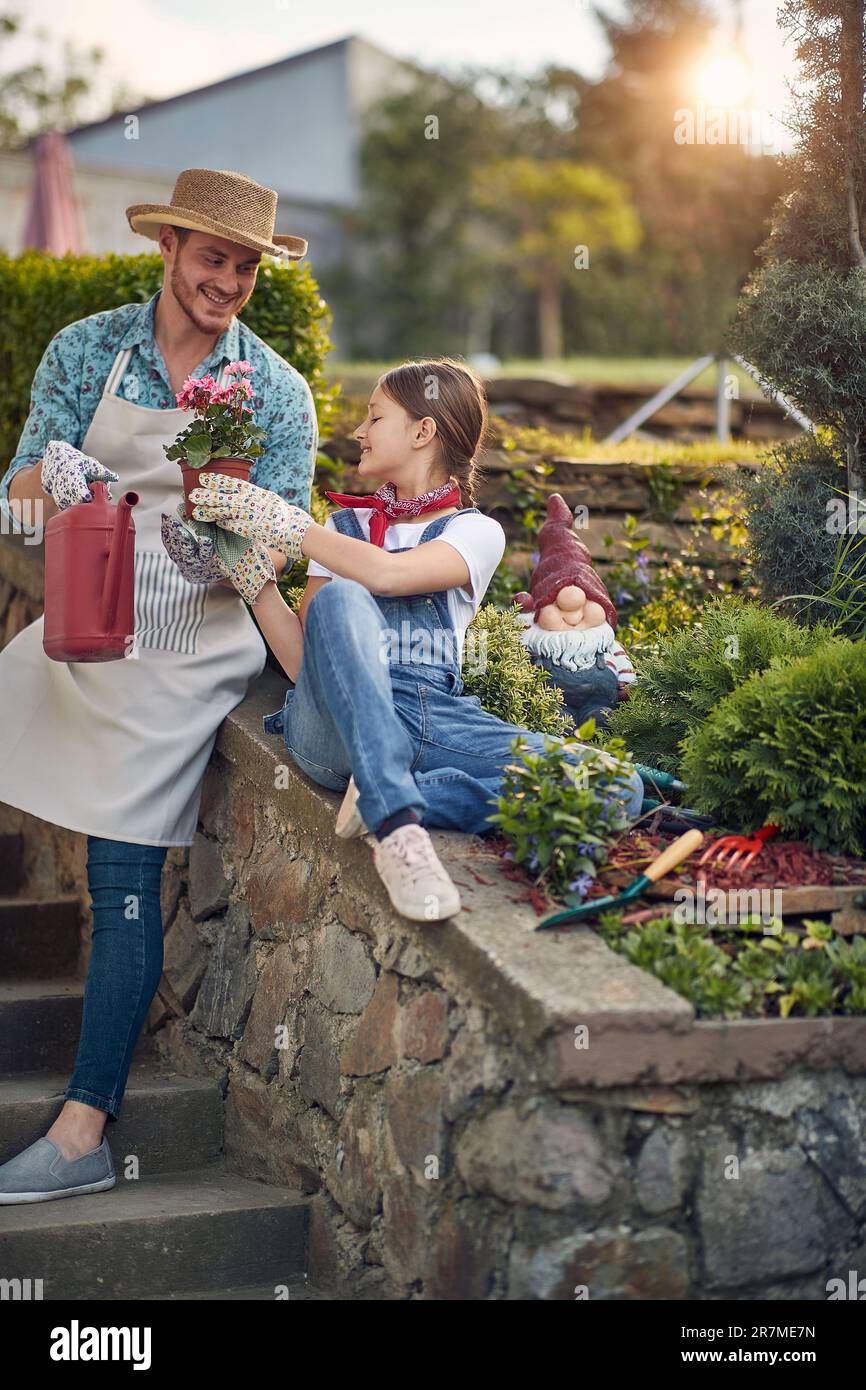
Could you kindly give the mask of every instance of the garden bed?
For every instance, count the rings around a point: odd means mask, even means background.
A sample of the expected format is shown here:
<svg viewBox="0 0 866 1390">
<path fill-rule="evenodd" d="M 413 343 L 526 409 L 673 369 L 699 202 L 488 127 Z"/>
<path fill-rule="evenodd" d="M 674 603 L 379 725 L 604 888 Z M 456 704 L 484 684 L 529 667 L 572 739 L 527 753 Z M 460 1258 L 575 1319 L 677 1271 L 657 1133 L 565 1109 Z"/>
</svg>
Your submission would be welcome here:
<svg viewBox="0 0 866 1390">
<path fill-rule="evenodd" d="M 593 927 L 608 945 L 691 1002 L 699 1018 L 777 1018 L 866 1013 L 866 864 L 861 859 L 816 851 L 801 842 L 768 843 L 747 869 L 737 871 L 710 864 L 699 866 L 695 855 L 677 873 L 650 887 L 642 899 L 626 911 L 611 910 L 555 929 L 568 932 Z M 609 848 L 608 858 L 587 893 L 586 902 L 619 891 L 640 874 L 677 836 L 640 826 L 618 837 Z M 529 902 L 540 917 L 556 906 L 528 872 L 503 857 L 501 871 L 522 889 L 515 901 Z M 502 857 L 509 849 L 504 837 L 491 836 L 487 843 Z"/>
</svg>

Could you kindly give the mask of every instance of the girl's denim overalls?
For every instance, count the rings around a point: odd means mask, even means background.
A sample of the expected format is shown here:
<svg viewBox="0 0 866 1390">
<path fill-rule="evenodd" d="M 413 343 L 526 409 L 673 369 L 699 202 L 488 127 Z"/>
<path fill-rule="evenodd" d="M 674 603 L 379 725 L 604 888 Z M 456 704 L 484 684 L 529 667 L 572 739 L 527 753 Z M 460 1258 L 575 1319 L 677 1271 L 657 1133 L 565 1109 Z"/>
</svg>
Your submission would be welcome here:
<svg viewBox="0 0 866 1390">
<path fill-rule="evenodd" d="M 318 590 L 307 611 L 302 664 L 296 685 L 288 690 L 283 709 L 262 719 L 265 732 L 282 734 L 295 763 L 318 784 L 342 792 L 353 774 L 359 790 L 358 809 L 370 830 L 404 807 L 417 811 L 423 825 L 478 833 L 491 828 L 486 821 L 500 792 L 504 768 L 513 758 L 510 742 L 518 735 L 541 752 L 545 736 L 506 722 L 482 709 L 478 696 L 464 695 L 457 640 L 448 611 L 447 590 L 422 595 L 374 596 L 356 580 L 334 577 Z M 333 513 L 334 527 L 343 534 L 365 539 L 353 508 Z M 474 506 L 436 519 L 424 529 L 419 544 L 438 538 L 454 515 L 479 512 Z M 629 815 L 638 815 L 644 788 L 636 774 L 623 789 Z"/>
</svg>

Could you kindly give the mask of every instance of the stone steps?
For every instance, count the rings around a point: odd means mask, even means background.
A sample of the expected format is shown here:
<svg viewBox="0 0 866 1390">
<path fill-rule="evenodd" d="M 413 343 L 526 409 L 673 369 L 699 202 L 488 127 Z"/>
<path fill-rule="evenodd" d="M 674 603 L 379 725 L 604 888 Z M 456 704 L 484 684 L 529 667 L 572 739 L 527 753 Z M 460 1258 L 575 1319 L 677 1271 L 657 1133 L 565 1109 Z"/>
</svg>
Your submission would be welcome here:
<svg viewBox="0 0 866 1390">
<path fill-rule="evenodd" d="M 223 1105 L 218 1086 L 213 1082 L 160 1073 L 149 1063 L 133 1063 L 119 1120 L 108 1124 L 107 1135 L 118 1173 L 130 1155 L 138 1159 L 142 1176 L 161 1172 L 193 1169 L 221 1159 L 223 1152 Z M 0 1075 L 0 1164 L 47 1132 L 57 1115 L 69 1078 L 69 1072 L 38 1071 Z"/>
<path fill-rule="evenodd" d="M 84 988 L 83 983 L 68 977 L 38 979 L 25 977 L 11 979 L 0 977 L 0 1073 L 17 1073 L 48 1069 L 71 1070 L 77 1052 Z"/>
<path fill-rule="evenodd" d="M 18 892 L 23 878 L 24 838 L 21 834 L 3 833 L 0 836 L 0 895 L 11 895 Z"/>
<path fill-rule="evenodd" d="M 139 1039 L 119 1119 L 106 1129 L 117 1175 L 116 1187 L 104 1192 L 21 1205 L 0 1205 L 0 1275 L 7 1280 L 42 1280 L 41 1296 L 48 1300 L 275 1300 L 275 1288 L 286 1286 L 290 1298 L 325 1298 L 326 1294 L 308 1289 L 305 1272 L 309 1201 L 296 1193 L 244 1178 L 226 1168 L 223 1143 L 224 1105 L 219 1080 L 185 1078 L 161 1066 L 150 1039 Z M 80 903 L 64 894 L 47 901 L 17 895 L 25 850 L 20 836 L 0 835 L 0 1164 L 47 1132 L 59 1112 L 78 1049 L 84 986 L 75 976 L 80 944 Z"/>
<path fill-rule="evenodd" d="M 119 1171 L 116 1187 L 105 1192 L 24 1205 L 0 1205 L 0 1269 L 6 1279 L 42 1279 L 45 1300 L 117 1300 L 212 1289 L 221 1293 L 230 1288 L 280 1284 L 304 1272 L 308 1202 L 294 1193 L 239 1177 L 218 1163 L 203 1167 L 127 1181 Z"/>
<path fill-rule="evenodd" d="M 0 895 L 0 979 L 5 981 L 22 977 L 35 979 L 74 975 L 80 950 L 80 903 L 76 897 L 69 895 L 49 901 Z"/>
<path fill-rule="evenodd" d="M 311 1285 L 305 1276 L 297 1276 L 280 1281 L 285 1290 L 278 1299 L 275 1284 L 267 1284 L 241 1288 L 229 1288 L 218 1291 L 197 1291 L 143 1295 L 145 1301 L 268 1301 L 272 1302 L 287 1301 L 310 1301 L 317 1300 L 340 1301 L 339 1296 Z"/>
</svg>

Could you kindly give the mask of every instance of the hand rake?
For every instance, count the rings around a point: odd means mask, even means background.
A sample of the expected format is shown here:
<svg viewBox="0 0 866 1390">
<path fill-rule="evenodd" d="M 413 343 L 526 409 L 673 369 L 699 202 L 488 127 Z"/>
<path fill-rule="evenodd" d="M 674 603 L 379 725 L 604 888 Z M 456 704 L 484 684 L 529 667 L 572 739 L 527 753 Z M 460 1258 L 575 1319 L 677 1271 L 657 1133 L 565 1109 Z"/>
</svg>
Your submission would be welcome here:
<svg viewBox="0 0 866 1390">
<path fill-rule="evenodd" d="M 731 834 L 723 836 L 711 842 L 698 861 L 698 865 L 710 864 L 726 871 L 732 871 L 736 865 L 738 871 L 745 870 L 762 850 L 765 843 L 777 834 L 779 827 L 773 824 L 768 824 L 750 835 Z"/>
</svg>

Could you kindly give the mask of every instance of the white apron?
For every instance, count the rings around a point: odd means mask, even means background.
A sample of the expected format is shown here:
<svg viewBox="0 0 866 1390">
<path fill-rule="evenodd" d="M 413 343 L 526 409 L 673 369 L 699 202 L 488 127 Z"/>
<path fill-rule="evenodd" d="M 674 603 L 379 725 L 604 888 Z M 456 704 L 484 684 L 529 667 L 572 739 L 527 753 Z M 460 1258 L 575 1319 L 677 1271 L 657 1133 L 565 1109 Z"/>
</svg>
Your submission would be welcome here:
<svg viewBox="0 0 866 1390">
<path fill-rule="evenodd" d="M 160 514 L 173 512 L 184 494 L 179 465 L 166 459 L 163 449 L 190 420 L 187 410 L 145 408 L 115 395 L 129 359 L 130 350 L 118 354 L 81 449 L 120 475 L 111 486 L 114 499 L 130 488 L 141 496 L 133 512 L 135 527 L 135 639 L 133 656 L 104 663 L 60 663 L 43 653 L 43 617 L 20 632 L 0 654 L 0 801 L 54 824 L 80 833 L 132 843 L 164 846 L 192 844 L 197 823 L 202 779 L 222 719 L 245 697 L 249 681 L 262 672 L 267 651 L 257 626 L 240 597 L 226 586 L 190 584 L 181 576 L 161 545 Z"/>
</svg>

